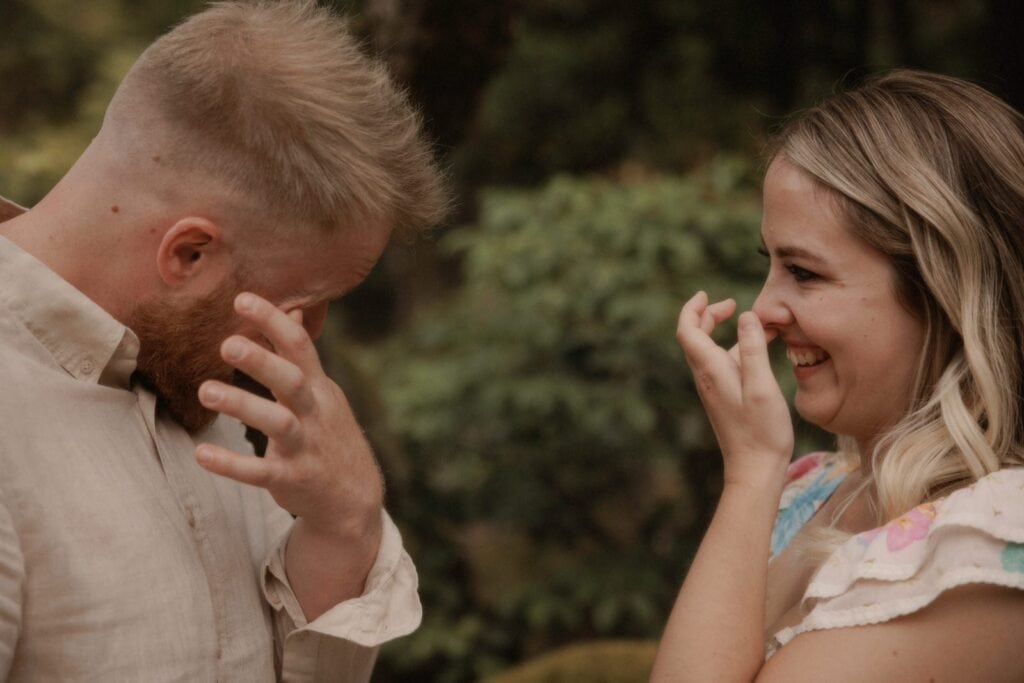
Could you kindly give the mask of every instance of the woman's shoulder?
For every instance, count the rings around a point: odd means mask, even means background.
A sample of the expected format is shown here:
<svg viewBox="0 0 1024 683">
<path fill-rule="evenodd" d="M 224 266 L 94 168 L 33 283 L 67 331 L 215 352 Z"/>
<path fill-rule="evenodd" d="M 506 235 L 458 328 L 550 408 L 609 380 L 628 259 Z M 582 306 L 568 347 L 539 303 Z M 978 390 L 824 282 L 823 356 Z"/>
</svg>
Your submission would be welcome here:
<svg viewBox="0 0 1024 683">
<path fill-rule="evenodd" d="M 991 474 L 940 499 L 917 506 L 883 526 L 856 535 L 837 549 L 815 574 L 804 596 L 804 605 L 807 616 L 801 624 L 776 635 L 780 645 L 801 632 L 824 628 L 863 625 L 887 621 L 922 609 L 947 590 L 966 584 L 991 584 L 1024 590 L 1024 468 L 1009 468 Z"/>
</svg>

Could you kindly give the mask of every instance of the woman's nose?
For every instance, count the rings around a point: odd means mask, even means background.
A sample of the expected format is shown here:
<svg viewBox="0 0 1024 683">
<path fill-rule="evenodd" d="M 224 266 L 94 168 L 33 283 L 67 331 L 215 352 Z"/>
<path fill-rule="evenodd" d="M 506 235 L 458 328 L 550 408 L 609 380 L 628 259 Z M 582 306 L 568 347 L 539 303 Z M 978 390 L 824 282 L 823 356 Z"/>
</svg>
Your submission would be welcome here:
<svg viewBox="0 0 1024 683">
<path fill-rule="evenodd" d="M 780 327 L 792 324 L 793 318 L 791 310 L 770 278 L 764 284 L 753 305 L 752 309 L 765 327 Z"/>
</svg>

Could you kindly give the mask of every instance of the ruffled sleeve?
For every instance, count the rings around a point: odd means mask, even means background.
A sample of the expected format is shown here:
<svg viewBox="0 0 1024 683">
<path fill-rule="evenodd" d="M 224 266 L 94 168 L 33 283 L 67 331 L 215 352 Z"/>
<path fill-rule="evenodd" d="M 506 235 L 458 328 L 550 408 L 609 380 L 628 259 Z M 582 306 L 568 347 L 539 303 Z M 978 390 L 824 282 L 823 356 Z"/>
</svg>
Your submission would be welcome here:
<svg viewBox="0 0 1024 683">
<path fill-rule="evenodd" d="M 813 577 L 802 602 L 807 615 L 799 625 L 777 632 L 773 645 L 779 647 L 804 631 L 872 624 L 886 621 L 920 610 L 936 599 L 943 591 L 965 584 L 982 583 L 1024 589 L 1024 469 L 1007 469 L 986 476 L 974 484 L 937 501 L 921 505 L 883 526 L 857 535 L 838 548 Z"/>
</svg>

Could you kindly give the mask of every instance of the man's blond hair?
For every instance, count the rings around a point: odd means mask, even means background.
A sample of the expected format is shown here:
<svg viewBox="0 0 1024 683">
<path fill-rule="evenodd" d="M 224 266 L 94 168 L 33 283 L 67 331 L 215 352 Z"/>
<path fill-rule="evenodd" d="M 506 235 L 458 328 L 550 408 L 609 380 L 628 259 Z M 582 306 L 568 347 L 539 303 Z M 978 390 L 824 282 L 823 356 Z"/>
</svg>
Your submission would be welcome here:
<svg viewBox="0 0 1024 683">
<path fill-rule="evenodd" d="M 348 226 L 389 226 L 406 233 L 436 224 L 446 207 L 442 178 L 420 130 L 420 119 L 402 92 L 392 83 L 383 65 L 363 54 L 343 20 L 310 0 L 250 2 L 219 2 L 190 18 L 152 44 L 131 69 L 108 108 L 107 123 L 132 131 L 127 138 L 146 141 L 146 159 L 178 173 L 206 179 L 231 189 L 278 232 L 297 220 L 331 231 Z"/>
</svg>

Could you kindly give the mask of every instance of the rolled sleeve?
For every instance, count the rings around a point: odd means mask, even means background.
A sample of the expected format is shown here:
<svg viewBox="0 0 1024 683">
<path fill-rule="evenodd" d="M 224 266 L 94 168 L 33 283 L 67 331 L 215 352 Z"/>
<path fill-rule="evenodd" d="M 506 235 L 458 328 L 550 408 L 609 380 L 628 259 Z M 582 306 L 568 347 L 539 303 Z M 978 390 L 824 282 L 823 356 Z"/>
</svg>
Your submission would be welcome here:
<svg viewBox="0 0 1024 683">
<path fill-rule="evenodd" d="M 265 597 L 273 612 L 275 638 L 283 681 L 369 681 L 379 646 L 389 640 L 412 633 L 421 623 L 422 609 L 418 595 L 418 579 L 414 565 L 403 547 L 400 533 L 386 512 L 382 511 L 382 540 L 375 563 L 368 574 L 363 595 L 336 605 L 308 624 L 288 581 L 285 569 L 285 551 L 288 539 L 287 533 L 273 550 L 264 565 L 262 587 Z"/>
</svg>

